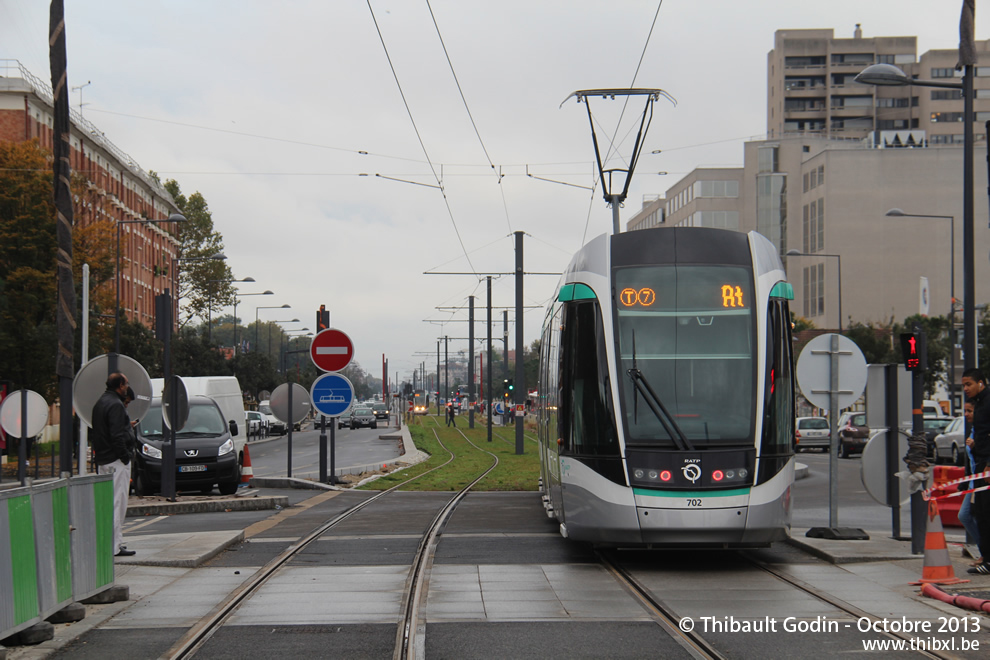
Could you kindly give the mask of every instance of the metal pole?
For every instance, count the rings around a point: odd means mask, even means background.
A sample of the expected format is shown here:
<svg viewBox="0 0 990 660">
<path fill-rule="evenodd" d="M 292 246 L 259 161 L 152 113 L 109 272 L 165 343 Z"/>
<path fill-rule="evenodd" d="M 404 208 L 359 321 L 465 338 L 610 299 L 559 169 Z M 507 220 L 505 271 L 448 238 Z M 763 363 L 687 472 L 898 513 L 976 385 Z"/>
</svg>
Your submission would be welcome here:
<svg viewBox="0 0 990 660">
<path fill-rule="evenodd" d="M 288 420 L 286 420 L 287 430 L 287 478 L 292 478 L 292 437 L 294 424 L 292 420 L 293 412 L 293 398 L 292 396 L 293 390 L 291 378 L 288 377 L 288 370 L 287 373 L 288 395 Z"/>
<path fill-rule="evenodd" d="M 830 347 L 830 404 L 829 421 L 831 437 L 831 450 L 829 454 L 829 527 L 834 530 L 838 527 L 838 464 L 839 442 L 837 427 L 837 420 L 839 413 L 839 335 L 832 333 Z"/>
<path fill-rule="evenodd" d="M 840 334 L 843 330 L 842 301 L 842 293 L 841 270 L 841 255 L 836 255 L 837 261 L 838 299 L 839 325 Z"/>
<path fill-rule="evenodd" d="M 526 390 L 523 354 L 524 349 L 523 322 L 523 241 L 524 231 L 515 232 L 516 242 L 515 287 L 516 343 L 515 377 L 516 389 L 515 403 L 517 409 L 515 414 L 516 430 L 515 454 L 520 455 L 524 453 L 524 416 L 519 414 L 519 406 L 524 404 Z M 614 216 L 617 217 L 617 210 Z"/>
<path fill-rule="evenodd" d="M 474 375 L 473 353 L 474 339 L 474 302 L 475 298 L 472 294 L 469 298 L 469 354 L 468 377 L 469 382 L 468 387 L 469 409 L 469 429 L 474 429 L 474 412 L 475 398 Z"/>
<path fill-rule="evenodd" d="M 487 346 L 488 368 L 487 390 L 488 392 L 487 411 L 486 415 L 487 425 L 487 441 L 492 443 L 492 414 L 493 394 L 492 381 L 493 383 L 492 366 L 492 284 L 491 276 L 487 276 Z"/>
<path fill-rule="evenodd" d="M 18 466 L 18 479 L 22 487 L 26 485 L 26 464 L 28 459 L 27 448 L 28 435 L 27 426 L 27 420 L 28 416 L 27 409 L 27 396 L 28 390 L 23 386 L 20 391 L 21 398 L 20 403 L 21 429 L 18 456 L 19 461 Z"/>
<path fill-rule="evenodd" d="M 81 364 L 85 365 L 89 359 L 89 293 L 90 271 L 88 264 L 84 264 L 82 270 L 82 291 L 83 295 L 82 324 Z M 78 466 L 77 468 L 79 476 L 85 476 L 87 472 L 87 462 L 85 457 L 88 456 L 88 426 L 80 421 L 79 428 Z"/>
<path fill-rule="evenodd" d="M 450 389 L 449 386 L 449 369 L 448 346 L 449 337 L 445 336 L 444 339 L 444 360 L 445 382 L 445 390 L 444 395 L 446 404 L 450 405 L 449 396 Z"/>
<path fill-rule="evenodd" d="M 234 312 L 233 323 L 233 354 L 236 358 L 238 352 L 237 347 L 237 316 L 236 312 L 237 306 L 237 298 L 235 294 Z"/>
<path fill-rule="evenodd" d="M 963 82 L 964 114 L 963 214 L 964 274 L 964 368 L 968 369 L 976 367 L 976 353 L 977 349 L 975 309 L 974 233 L 974 179 L 973 86 L 974 66 L 968 63 L 964 68 Z"/>
<path fill-rule="evenodd" d="M 885 440 L 886 451 L 887 502 L 891 509 L 892 539 L 901 540 L 901 529 L 900 512 L 901 514 L 899 480 L 895 475 L 899 468 L 898 393 L 898 364 L 889 364 L 884 367 L 886 383 L 885 422 L 888 429 Z"/>
<path fill-rule="evenodd" d="M 620 200 L 620 195 L 614 194 L 609 196 L 610 202 L 612 209 L 613 231 L 613 235 L 616 235 L 620 233 L 620 218 L 619 214 Z"/>
<path fill-rule="evenodd" d="M 926 520 L 928 507 L 920 491 L 912 493 L 910 503 L 912 546 L 912 554 L 923 554 L 925 547 L 925 541 L 927 529 Z M 917 369 L 912 372 L 912 433 L 914 437 L 923 436 L 924 426 L 922 410 L 923 394 L 923 381 L 924 371 Z M 924 342 L 924 332 L 919 322 L 914 322 L 913 332 L 920 337 L 920 341 Z"/>
<path fill-rule="evenodd" d="M 440 339 L 437 342 L 437 366 L 436 389 L 436 397 L 437 415 L 439 416 L 441 413 L 440 407 L 439 386 L 440 381 L 439 377 L 440 367 Z M 398 386 L 398 380 L 397 383 Z"/>
<path fill-rule="evenodd" d="M 335 434 L 337 423 L 337 418 L 331 418 L 330 437 L 330 466 L 329 483 L 334 484 L 338 483 L 335 471 Z M 325 458 L 325 446 L 320 448 Z"/>
<path fill-rule="evenodd" d="M 327 446 L 326 423 L 326 416 L 321 414 L 321 420 L 319 440 L 319 479 L 321 483 L 327 483 Z"/>
<path fill-rule="evenodd" d="M 950 329 L 949 333 L 950 341 L 950 382 L 949 386 L 950 400 L 950 416 L 955 417 L 955 392 L 956 388 L 955 367 L 955 356 L 956 334 L 954 321 L 955 307 L 954 279 L 955 275 L 954 264 L 954 216 L 950 216 L 950 297 L 951 301 L 950 310 Z M 988 150 L 988 158 L 990 158 L 990 150 Z"/>
<path fill-rule="evenodd" d="M 118 220 L 117 225 L 116 266 L 116 295 L 115 318 L 115 330 L 114 353 L 119 355 L 120 349 L 120 339 L 119 316 L 121 302 L 120 283 L 121 278 L 120 267 L 121 259 L 120 254 L 121 232 L 121 227 L 122 223 Z"/>
</svg>

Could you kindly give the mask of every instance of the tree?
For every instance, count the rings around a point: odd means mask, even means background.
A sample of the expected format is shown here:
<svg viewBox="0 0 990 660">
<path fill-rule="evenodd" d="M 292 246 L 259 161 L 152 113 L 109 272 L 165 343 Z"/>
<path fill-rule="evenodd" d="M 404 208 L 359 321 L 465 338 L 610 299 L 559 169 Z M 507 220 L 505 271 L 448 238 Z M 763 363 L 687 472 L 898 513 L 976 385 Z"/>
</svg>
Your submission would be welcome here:
<svg viewBox="0 0 990 660">
<path fill-rule="evenodd" d="M 893 319 L 885 324 L 870 322 L 864 324 L 853 321 L 844 333 L 845 336 L 854 341 L 861 350 L 868 364 L 883 364 L 895 362 L 895 356 L 892 341 L 892 331 Z"/>
<path fill-rule="evenodd" d="M 791 311 L 792 332 L 796 333 L 807 330 L 817 328 L 811 320 L 797 316 L 795 312 Z"/>
<path fill-rule="evenodd" d="M 20 143 L 0 142 L 0 378 L 11 380 L 16 386 L 36 390 L 49 400 L 55 399 L 56 380 L 54 371 L 56 344 L 54 308 L 56 300 L 55 262 L 56 232 L 52 180 L 48 154 L 33 140 Z"/>
<path fill-rule="evenodd" d="M 179 236 L 180 245 L 178 257 L 185 259 L 204 259 L 201 261 L 184 261 L 175 265 L 179 268 L 177 290 L 185 310 L 185 317 L 180 309 L 179 325 L 184 327 L 194 316 L 206 321 L 210 310 L 217 312 L 234 303 L 234 290 L 229 281 L 233 278 L 230 268 L 223 261 L 204 258 L 220 255 L 223 249 L 222 235 L 214 229 L 212 216 L 205 198 L 198 191 L 187 198 L 181 193 L 179 185 L 175 180 L 170 179 L 163 185 L 172 196 L 177 206 L 188 220 L 180 225 Z M 166 269 L 170 264 L 163 264 Z"/>
</svg>

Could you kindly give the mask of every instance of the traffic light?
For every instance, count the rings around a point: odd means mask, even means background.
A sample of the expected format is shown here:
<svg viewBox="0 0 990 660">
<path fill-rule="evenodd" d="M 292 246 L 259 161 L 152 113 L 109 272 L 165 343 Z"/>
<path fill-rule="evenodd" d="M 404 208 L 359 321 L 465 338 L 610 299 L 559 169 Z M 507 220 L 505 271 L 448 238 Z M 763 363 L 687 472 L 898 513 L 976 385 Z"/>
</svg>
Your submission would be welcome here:
<svg viewBox="0 0 990 660">
<path fill-rule="evenodd" d="M 329 329 L 330 317 L 329 311 L 325 309 L 325 305 L 321 304 L 319 310 L 317 310 L 317 318 L 316 320 L 317 332 Z"/>
<path fill-rule="evenodd" d="M 909 371 L 923 371 L 927 370 L 927 357 L 926 336 L 924 332 L 919 331 L 911 333 L 900 333 L 900 340 L 905 367 Z"/>
<path fill-rule="evenodd" d="M 507 388 L 510 392 L 514 391 L 514 384 L 512 379 L 509 379 Z"/>
</svg>

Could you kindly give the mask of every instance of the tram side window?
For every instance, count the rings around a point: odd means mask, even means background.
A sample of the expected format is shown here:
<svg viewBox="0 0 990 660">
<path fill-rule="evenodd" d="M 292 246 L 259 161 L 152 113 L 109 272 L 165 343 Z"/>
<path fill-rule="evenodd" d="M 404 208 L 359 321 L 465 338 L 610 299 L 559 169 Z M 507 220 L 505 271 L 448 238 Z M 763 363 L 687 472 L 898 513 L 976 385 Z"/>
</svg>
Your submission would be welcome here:
<svg viewBox="0 0 990 660">
<path fill-rule="evenodd" d="M 761 467 L 760 482 L 766 481 L 780 470 L 793 453 L 794 431 L 794 398 L 792 364 L 792 356 L 789 309 L 786 301 L 772 299 L 769 306 L 767 324 L 767 360 L 765 380 L 765 400 L 761 449 Z"/>
<path fill-rule="evenodd" d="M 604 334 L 597 302 L 583 301 L 565 304 L 560 349 L 561 358 L 560 369 L 559 426 L 565 450 L 575 455 L 618 456 L 617 436 L 610 401 L 610 383 L 605 366 Z"/>
</svg>

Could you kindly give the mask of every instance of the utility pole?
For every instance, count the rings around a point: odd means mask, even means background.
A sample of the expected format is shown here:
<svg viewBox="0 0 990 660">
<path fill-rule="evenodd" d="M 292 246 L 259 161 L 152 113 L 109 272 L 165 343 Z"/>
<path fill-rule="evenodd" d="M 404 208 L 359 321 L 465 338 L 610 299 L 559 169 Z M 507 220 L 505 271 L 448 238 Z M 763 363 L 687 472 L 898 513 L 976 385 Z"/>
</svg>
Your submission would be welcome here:
<svg viewBox="0 0 990 660">
<path fill-rule="evenodd" d="M 492 378 L 492 281 L 491 276 L 487 276 L 487 346 L 488 368 L 488 399 L 486 407 L 487 409 L 487 441 L 492 443 L 492 407 L 493 401 Z"/>
<path fill-rule="evenodd" d="M 516 455 L 524 454 L 524 415 L 519 415 L 520 405 L 524 404 L 526 387 L 524 377 L 523 350 L 524 346 L 523 323 L 523 279 L 524 275 L 523 266 L 523 241 L 524 231 L 515 231 L 516 243 L 515 287 L 516 305 L 516 341 L 515 398 L 516 410 L 515 414 L 516 428 L 516 435 L 515 451 Z"/>
<path fill-rule="evenodd" d="M 439 416 L 441 413 L 440 407 L 439 386 L 440 381 L 439 377 L 440 371 L 440 341 L 438 338 L 437 345 L 437 366 L 436 391 L 436 395 L 437 415 Z"/>
<path fill-rule="evenodd" d="M 469 298 L 469 351 L 468 372 L 469 424 L 469 429 L 474 429 L 474 412 L 475 398 L 474 375 L 473 350 L 474 344 L 474 302 L 475 298 L 472 294 Z"/>
</svg>

